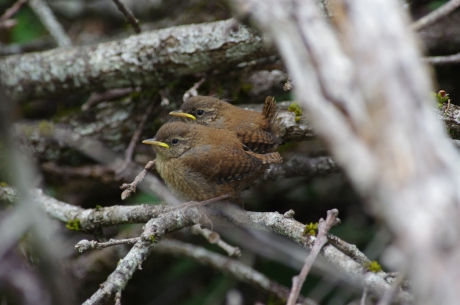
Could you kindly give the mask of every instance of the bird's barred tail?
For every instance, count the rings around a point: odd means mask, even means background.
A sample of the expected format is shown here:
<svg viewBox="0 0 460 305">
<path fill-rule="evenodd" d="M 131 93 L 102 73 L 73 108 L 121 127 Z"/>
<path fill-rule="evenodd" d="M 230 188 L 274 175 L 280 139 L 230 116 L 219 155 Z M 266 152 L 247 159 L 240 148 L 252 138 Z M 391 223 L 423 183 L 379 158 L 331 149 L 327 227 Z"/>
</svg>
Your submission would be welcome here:
<svg viewBox="0 0 460 305">
<path fill-rule="evenodd" d="M 263 162 L 263 164 L 276 163 L 282 163 L 283 161 L 282 157 L 281 156 L 278 152 L 275 152 L 263 154 L 259 154 L 249 151 L 247 151 L 248 154 L 252 155 L 257 158 Z"/>
<path fill-rule="evenodd" d="M 270 121 L 271 121 L 276 117 L 277 109 L 276 102 L 273 96 L 267 96 L 265 100 L 264 105 L 262 112 L 263 115 Z"/>
</svg>

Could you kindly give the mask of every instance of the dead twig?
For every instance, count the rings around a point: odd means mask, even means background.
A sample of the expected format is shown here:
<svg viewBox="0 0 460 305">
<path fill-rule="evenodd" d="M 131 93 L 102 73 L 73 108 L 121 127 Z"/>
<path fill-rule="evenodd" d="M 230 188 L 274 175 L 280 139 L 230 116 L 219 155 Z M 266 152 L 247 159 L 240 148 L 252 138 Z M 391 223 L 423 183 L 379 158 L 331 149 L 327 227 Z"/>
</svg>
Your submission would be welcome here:
<svg viewBox="0 0 460 305">
<path fill-rule="evenodd" d="M 197 96 L 198 94 L 197 89 L 205 82 L 206 78 L 202 77 L 204 78 L 201 79 L 196 83 L 189 89 L 184 93 L 183 98 L 183 102 L 184 102 L 188 99 L 193 96 Z"/>
<path fill-rule="evenodd" d="M 156 160 L 152 160 L 147 163 L 142 172 L 137 175 L 132 183 L 128 184 L 124 183 L 120 188 L 120 189 L 124 190 L 121 195 L 121 199 L 124 200 L 130 196 L 131 194 L 136 192 L 137 185 L 142 181 L 147 174 L 155 165 Z"/>
<path fill-rule="evenodd" d="M 118 178 L 123 171 L 124 171 L 127 166 L 132 160 L 132 158 L 134 151 L 135 146 L 139 139 L 145 124 L 148 118 L 151 114 L 153 110 L 153 107 L 155 103 L 151 103 L 147 109 L 141 120 L 137 129 L 133 135 L 127 149 L 126 150 L 125 154 L 125 158 L 123 162 L 120 167 L 116 170 L 116 175 Z"/>
<path fill-rule="evenodd" d="M 302 286 L 315 260 L 322 248 L 328 241 L 327 234 L 331 227 L 339 224 L 340 220 L 337 218 L 338 214 L 338 209 L 332 209 L 327 212 L 327 216 L 326 220 L 320 219 L 318 226 L 318 234 L 313 247 L 310 253 L 305 260 L 305 263 L 299 275 L 293 277 L 293 283 L 287 304 L 288 305 L 295 305 L 300 292 Z"/>
<path fill-rule="evenodd" d="M 366 303 L 367 296 L 368 292 L 368 288 L 366 286 L 363 291 L 362 296 L 360 301 L 360 305 L 365 305 Z"/>
<path fill-rule="evenodd" d="M 121 295 L 122 291 L 120 289 L 115 295 L 115 305 L 121 305 Z"/>
<path fill-rule="evenodd" d="M 66 47 L 72 45 L 70 38 L 66 34 L 63 27 L 58 21 L 54 15 L 54 14 L 46 2 L 42 0 L 29 0 L 28 3 L 31 8 L 40 20 L 43 25 L 47 28 L 50 34 L 55 40 L 59 47 Z"/>
<path fill-rule="evenodd" d="M 23 4 L 27 2 L 27 0 L 18 0 L 18 1 L 5 11 L 5 13 L 1 16 L 0 17 L 0 22 L 2 22 L 10 18 L 20 9 Z"/>
<path fill-rule="evenodd" d="M 138 241 L 139 237 L 135 237 L 137 238 L 122 239 L 116 240 L 115 239 L 111 239 L 107 242 L 103 242 L 91 241 L 85 239 L 80 241 L 75 245 L 75 249 L 79 251 L 81 253 L 85 251 L 95 249 L 99 250 L 112 246 L 124 244 L 128 244 L 128 245 L 136 243 Z"/>
<path fill-rule="evenodd" d="M 284 91 L 289 91 L 293 89 L 293 87 L 292 80 L 289 78 L 284 85 L 283 88 Z"/>
<path fill-rule="evenodd" d="M 428 63 L 434 65 L 438 65 L 455 64 L 459 64 L 460 62 L 460 53 L 457 53 L 457 54 L 445 56 L 438 56 L 426 57 L 422 59 L 423 62 Z"/>
<path fill-rule="evenodd" d="M 215 244 L 225 251 L 228 255 L 230 257 L 240 257 L 241 255 L 241 251 L 238 247 L 234 247 L 223 241 L 218 233 L 210 230 L 206 228 L 201 228 L 201 226 L 200 225 L 196 225 L 192 227 L 192 233 L 201 235 L 207 239 L 209 243 L 214 244 Z"/>
<path fill-rule="evenodd" d="M 95 105 L 104 101 L 113 100 L 123 97 L 133 92 L 134 91 L 140 91 L 139 87 L 135 89 L 130 87 L 128 88 L 117 88 L 108 90 L 104 92 L 102 92 L 92 93 L 86 102 L 82 105 L 81 110 L 83 111 L 87 111 L 87 110 Z"/>
<path fill-rule="evenodd" d="M 127 22 L 132 25 L 133 29 L 138 35 L 141 31 L 141 29 L 138 21 L 134 16 L 132 12 L 119 0 L 113 0 L 113 1 L 116 5 L 118 9 L 125 17 Z"/>
<path fill-rule="evenodd" d="M 434 23 L 453 12 L 454 10 L 460 6 L 460 0 L 450 0 L 450 1 L 446 3 L 437 9 L 431 12 L 427 15 L 419 19 L 415 22 L 412 24 L 412 28 L 414 31 L 418 31 L 425 27 Z"/>
</svg>

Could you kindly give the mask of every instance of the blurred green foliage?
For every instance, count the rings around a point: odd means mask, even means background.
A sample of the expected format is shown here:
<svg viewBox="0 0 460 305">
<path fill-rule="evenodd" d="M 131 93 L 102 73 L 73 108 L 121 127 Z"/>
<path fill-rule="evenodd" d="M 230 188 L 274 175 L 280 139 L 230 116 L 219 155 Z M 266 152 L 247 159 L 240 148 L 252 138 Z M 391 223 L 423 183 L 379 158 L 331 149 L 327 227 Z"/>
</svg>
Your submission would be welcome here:
<svg viewBox="0 0 460 305">
<path fill-rule="evenodd" d="M 448 2 L 448 0 L 436 0 L 438 1 L 433 1 L 428 4 L 427 6 L 430 10 L 434 10 L 438 8 Z"/>
<path fill-rule="evenodd" d="M 12 43 L 23 43 L 28 42 L 46 34 L 46 30 L 41 23 L 37 18 L 30 8 L 24 6 L 12 17 L 17 20 L 17 25 L 12 29 L 10 38 L 11 37 Z"/>
</svg>

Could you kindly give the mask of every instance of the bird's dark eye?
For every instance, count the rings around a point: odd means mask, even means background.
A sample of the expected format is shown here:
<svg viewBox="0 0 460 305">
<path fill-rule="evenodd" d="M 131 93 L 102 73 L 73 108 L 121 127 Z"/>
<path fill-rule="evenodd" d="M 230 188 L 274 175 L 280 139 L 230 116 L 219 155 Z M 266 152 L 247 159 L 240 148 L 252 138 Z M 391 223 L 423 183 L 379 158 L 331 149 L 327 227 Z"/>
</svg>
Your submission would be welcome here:
<svg viewBox="0 0 460 305">
<path fill-rule="evenodd" d="M 196 111 L 196 114 L 199 115 L 203 115 L 204 111 L 200 109 Z"/>
<path fill-rule="evenodd" d="M 173 144 L 176 144 L 180 141 L 178 139 L 174 139 L 170 142 Z"/>
</svg>

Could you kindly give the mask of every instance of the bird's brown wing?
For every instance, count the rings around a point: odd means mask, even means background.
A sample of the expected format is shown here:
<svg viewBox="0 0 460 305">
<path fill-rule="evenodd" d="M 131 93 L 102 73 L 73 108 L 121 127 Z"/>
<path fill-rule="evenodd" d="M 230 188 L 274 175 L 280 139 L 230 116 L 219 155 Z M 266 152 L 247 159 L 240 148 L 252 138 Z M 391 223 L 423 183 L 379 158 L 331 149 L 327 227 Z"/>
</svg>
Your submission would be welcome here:
<svg viewBox="0 0 460 305">
<path fill-rule="evenodd" d="M 199 173 L 206 178 L 217 182 L 218 183 L 226 183 L 244 179 L 253 175 L 256 171 L 260 169 L 262 165 L 266 163 L 262 158 L 257 158 L 254 153 L 249 153 L 241 149 L 209 149 L 205 151 L 201 148 L 201 151 L 195 151 L 191 150 L 181 157 L 190 169 Z"/>
<path fill-rule="evenodd" d="M 249 148 L 254 152 L 263 154 L 274 150 L 283 143 L 282 139 L 269 132 L 261 130 L 244 130 L 240 131 L 237 131 L 237 135 L 241 142 Z"/>
</svg>

